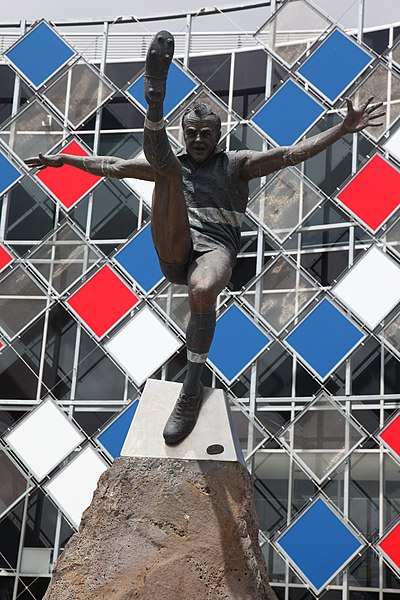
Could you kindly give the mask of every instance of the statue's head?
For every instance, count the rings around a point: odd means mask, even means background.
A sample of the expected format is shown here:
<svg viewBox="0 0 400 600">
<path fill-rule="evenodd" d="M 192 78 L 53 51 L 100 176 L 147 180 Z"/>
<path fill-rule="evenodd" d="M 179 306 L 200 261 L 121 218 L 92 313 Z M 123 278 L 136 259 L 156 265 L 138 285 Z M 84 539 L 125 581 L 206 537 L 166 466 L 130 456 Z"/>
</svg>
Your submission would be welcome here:
<svg viewBox="0 0 400 600">
<path fill-rule="evenodd" d="M 213 153 L 221 134 L 221 121 L 219 116 L 205 103 L 196 102 L 185 111 L 182 120 L 182 125 L 187 153 L 197 162 L 203 162 Z"/>
</svg>

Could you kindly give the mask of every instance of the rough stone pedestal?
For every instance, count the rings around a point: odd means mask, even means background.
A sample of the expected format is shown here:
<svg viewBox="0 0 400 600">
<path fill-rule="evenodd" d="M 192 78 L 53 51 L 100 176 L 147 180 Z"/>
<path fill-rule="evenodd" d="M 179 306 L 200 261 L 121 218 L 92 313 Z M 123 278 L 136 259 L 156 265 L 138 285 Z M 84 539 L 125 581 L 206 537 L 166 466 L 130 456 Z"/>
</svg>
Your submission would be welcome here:
<svg viewBox="0 0 400 600">
<path fill-rule="evenodd" d="M 73 536 L 57 563 L 45 600 L 277 600 L 269 585 L 262 553 L 258 544 L 258 527 L 254 509 L 251 481 L 246 468 L 238 462 L 132 457 L 121 457 L 102 475 L 91 505 L 84 514 L 79 532 Z"/>
</svg>

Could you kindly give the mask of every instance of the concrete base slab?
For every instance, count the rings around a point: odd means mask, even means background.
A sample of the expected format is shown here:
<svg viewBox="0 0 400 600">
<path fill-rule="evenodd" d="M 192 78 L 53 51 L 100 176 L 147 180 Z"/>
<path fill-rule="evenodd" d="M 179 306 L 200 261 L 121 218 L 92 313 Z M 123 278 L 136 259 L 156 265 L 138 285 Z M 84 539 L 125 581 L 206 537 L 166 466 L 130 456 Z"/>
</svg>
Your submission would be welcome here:
<svg viewBox="0 0 400 600">
<path fill-rule="evenodd" d="M 227 400 L 223 391 L 219 389 L 205 388 L 204 397 L 198 420 L 194 429 L 188 437 L 179 444 L 172 446 L 166 445 L 162 436 L 162 431 L 178 397 L 182 384 L 178 383 L 148 379 L 120 456 L 138 457 L 173 458 L 199 460 L 238 461 L 244 463 L 243 457 L 235 430 Z"/>
</svg>

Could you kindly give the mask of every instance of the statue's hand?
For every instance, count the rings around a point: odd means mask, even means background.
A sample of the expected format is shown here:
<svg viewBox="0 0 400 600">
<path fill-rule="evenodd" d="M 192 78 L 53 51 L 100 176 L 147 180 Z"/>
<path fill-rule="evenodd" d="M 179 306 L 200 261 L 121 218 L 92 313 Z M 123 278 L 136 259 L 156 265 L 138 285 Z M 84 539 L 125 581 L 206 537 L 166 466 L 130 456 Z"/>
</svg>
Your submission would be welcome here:
<svg viewBox="0 0 400 600">
<path fill-rule="evenodd" d="M 357 108 L 354 107 L 352 102 L 349 98 L 345 98 L 347 106 L 347 114 L 343 122 L 343 126 L 347 132 L 352 133 L 358 132 L 367 127 L 378 127 L 383 125 L 383 123 L 374 121 L 376 119 L 385 116 L 385 112 L 376 113 L 375 111 L 383 105 L 383 102 L 369 105 L 373 98 L 371 96 L 364 104 Z"/>
<path fill-rule="evenodd" d="M 40 153 L 37 157 L 35 157 L 24 159 L 27 166 L 32 168 L 37 167 L 38 169 L 42 169 L 46 167 L 52 167 L 56 168 L 60 167 L 64 165 L 63 154 L 49 155 L 44 155 Z"/>
</svg>

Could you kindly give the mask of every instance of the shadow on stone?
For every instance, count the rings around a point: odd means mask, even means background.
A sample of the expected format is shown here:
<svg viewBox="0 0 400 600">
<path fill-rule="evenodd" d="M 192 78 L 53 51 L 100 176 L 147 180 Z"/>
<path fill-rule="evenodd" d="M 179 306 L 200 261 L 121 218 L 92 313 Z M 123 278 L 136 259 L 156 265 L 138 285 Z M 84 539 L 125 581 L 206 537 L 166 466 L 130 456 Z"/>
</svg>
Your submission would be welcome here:
<svg viewBox="0 0 400 600">
<path fill-rule="evenodd" d="M 237 462 L 208 461 L 131 457 L 124 457 L 117 460 L 101 477 L 91 505 L 84 514 L 79 532 L 73 536 L 57 563 L 45 600 L 276 600 L 276 596 L 269 586 L 263 556 L 258 543 L 258 526 L 253 503 L 251 479 L 245 467 Z"/>
</svg>

